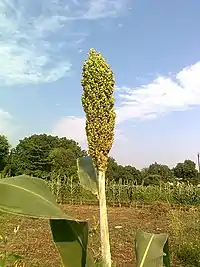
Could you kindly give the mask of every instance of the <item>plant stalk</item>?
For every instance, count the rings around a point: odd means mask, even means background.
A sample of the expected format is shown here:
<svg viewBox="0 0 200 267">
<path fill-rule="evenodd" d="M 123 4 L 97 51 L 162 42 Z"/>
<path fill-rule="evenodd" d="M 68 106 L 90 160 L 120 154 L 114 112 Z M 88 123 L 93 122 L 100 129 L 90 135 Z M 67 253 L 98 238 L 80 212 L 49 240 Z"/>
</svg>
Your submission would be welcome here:
<svg viewBox="0 0 200 267">
<path fill-rule="evenodd" d="M 109 233 L 108 225 L 107 212 L 106 200 L 105 183 L 105 171 L 103 170 L 99 170 L 98 173 L 99 193 L 99 199 L 100 219 L 100 224 L 101 244 L 101 250 L 103 263 L 105 267 L 111 267 L 111 254 L 110 250 Z"/>
</svg>

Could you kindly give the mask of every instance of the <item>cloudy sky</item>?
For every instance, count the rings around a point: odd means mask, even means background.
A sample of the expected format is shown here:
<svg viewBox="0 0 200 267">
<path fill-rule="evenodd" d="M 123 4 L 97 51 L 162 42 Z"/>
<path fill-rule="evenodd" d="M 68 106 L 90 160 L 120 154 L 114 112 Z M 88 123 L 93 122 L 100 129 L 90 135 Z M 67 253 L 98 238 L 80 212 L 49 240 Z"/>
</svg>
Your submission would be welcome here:
<svg viewBox="0 0 200 267">
<path fill-rule="evenodd" d="M 115 141 L 111 154 L 122 164 L 131 164 L 139 168 L 143 167 L 155 161 L 172 166 L 188 157 L 196 162 L 196 155 L 200 150 L 200 94 L 200 18 L 199 14 L 200 6 L 200 0 L 170 0 L 166 1 L 154 0 L 48 0 L 0 0 L 0 134 L 5 134 L 14 147 L 19 139 L 34 133 L 45 133 L 63 136 L 77 140 L 84 149 L 86 145 L 84 126 L 84 115 L 81 104 L 82 89 L 80 84 L 82 64 L 91 46 L 101 52 L 111 66 L 115 74 L 116 82 L 116 89 L 115 93 L 117 118 Z"/>
</svg>

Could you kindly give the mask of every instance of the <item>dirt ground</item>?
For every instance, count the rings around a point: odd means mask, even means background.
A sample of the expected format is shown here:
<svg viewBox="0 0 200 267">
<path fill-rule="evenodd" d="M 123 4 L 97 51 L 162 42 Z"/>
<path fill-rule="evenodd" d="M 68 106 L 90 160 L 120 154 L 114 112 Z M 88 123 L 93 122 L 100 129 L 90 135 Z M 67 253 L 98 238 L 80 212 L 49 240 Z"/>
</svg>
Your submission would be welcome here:
<svg viewBox="0 0 200 267">
<path fill-rule="evenodd" d="M 170 221 L 168 214 L 168 207 L 161 203 L 154 203 L 152 206 L 139 208 L 115 207 L 116 208 L 108 207 L 108 213 L 112 258 L 117 266 L 135 267 L 135 259 L 134 244 L 135 232 L 138 228 L 155 233 L 166 232 L 170 234 L 171 230 Z M 26 262 L 26 266 L 31 267 L 60 267 L 61 265 L 57 251 L 51 240 L 51 235 L 49 229 L 48 221 L 13 216 L 3 215 L 0 219 L 0 233 L 8 235 L 9 242 L 8 249 L 19 253 L 25 255 Z M 88 219 L 90 227 L 95 227 L 98 216 L 98 206 L 94 206 L 84 205 L 80 206 L 76 205 L 63 205 L 62 207 L 66 214 L 71 214 L 80 219 Z M 96 234 L 90 238 L 90 249 L 92 246 L 92 253 L 96 258 L 100 257 L 99 247 L 100 247 L 98 230 Z M 20 225 L 19 231 L 16 236 L 12 229 L 18 225 Z M 180 266 L 174 262 L 173 253 L 171 253 L 173 264 L 172 266 Z"/>
</svg>

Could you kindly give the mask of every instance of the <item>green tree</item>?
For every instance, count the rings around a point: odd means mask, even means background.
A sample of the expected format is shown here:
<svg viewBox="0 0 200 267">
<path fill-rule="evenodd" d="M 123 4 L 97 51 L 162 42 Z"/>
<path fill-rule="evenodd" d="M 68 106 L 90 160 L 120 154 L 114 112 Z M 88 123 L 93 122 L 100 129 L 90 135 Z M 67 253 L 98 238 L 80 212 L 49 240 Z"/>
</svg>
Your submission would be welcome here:
<svg viewBox="0 0 200 267">
<path fill-rule="evenodd" d="M 137 184 L 140 184 L 144 186 L 153 185 L 159 185 L 161 181 L 161 176 L 158 174 L 156 174 L 152 173 L 152 175 L 149 171 L 149 168 L 147 167 L 145 168 L 143 168 L 140 173 L 141 173 L 141 179 L 139 183 Z"/>
<path fill-rule="evenodd" d="M 198 172 L 196 168 L 196 164 L 192 161 L 190 160 L 186 160 L 182 163 L 178 163 L 173 169 L 174 175 L 178 178 L 185 182 L 189 181 L 190 182 L 194 182 L 198 177 Z"/>
<path fill-rule="evenodd" d="M 3 171 L 8 161 L 10 146 L 10 145 L 7 138 L 5 137 L 7 136 L 1 135 L 0 136 L 0 172 Z"/>
<path fill-rule="evenodd" d="M 68 148 L 68 149 L 61 147 L 60 147 L 53 149 L 50 153 L 49 158 L 51 162 L 51 172 L 53 172 L 57 175 L 62 178 L 67 177 L 72 177 L 77 179 L 77 166 L 76 161 L 77 157 L 76 152 L 71 149 Z"/>
<path fill-rule="evenodd" d="M 25 173 L 26 174 L 35 176 L 40 177 L 49 173 L 51 169 L 51 163 L 48 157 L 51 150 L 53 148 L 57 145 L 57 138 L 49 135 L 44 134 L 40 134 L 40 135 L 35 134 L 33 135 L 25 138 L 19 141 L 19 144 L 17 145 L 13 154 L 13 163 L 15 164 L 16 170 L 16 175 Z"/>
<path fill-rule="evenodd" d="M 140 183 L 141 179 L 141 174 L 139 170 L 132 166 L 128 165 L 124 167 L 123 168 L 123 174 L 121 178 L 124 180 L 132 181 L 133 182 L 137 184 Z"/>
<path fill-rule="evenodd" d="M 72 139 L 68 139 L 65 137 L 58 138 L 57 136 L 53 138 L 56 138 L 56 143 L 55 147 L 68 149 L 72 150 L 74 154 L 76 157 L 76 158 L 80 157 L 88 155 L 86 154 L 88 153 L 84 150 L 82 150 L 78 143 Z"/>
<path fill-rule="evenodd" d="M 118 179 L 122 179 L 122 181 L 131 181 L 137 183 L 137 184 L 141 182 L 141 174 L 139 170 L 132 166 L 128 165 L 126 166 L 118 165 L 115 159 L 111 157 L 109 157 L 108 162 L 108 167 L 106 173 L 106 179 L 109 180 L 113 180 L 117 182 L 120 180 Z"/>
<path fill-rule="evenodd" d="M 106 179 L 108 182 L 112 180 L 117 181 L 119 180 L 119 172 L 118 168 L 119 166 L 116 161 L 113 157 L 109 157 L 108 160 L 108 164 L 106 172 Z"/>
<path fill-rule="evenodd" d="M 56 169 L 55 164 L 60 160 L 59 153 L 54 151 L 55 148 L 61 148 L 72 151 L 74 156 L 77 158 L 85 154 L 74 140 L 69 140 L 65 138 L 61 138 L 54 136 L 43 134 L 35 134 L 29 137 L 25 137 L 22 141 L 21 139 L 13 152 L 12 163 L 14 166 L 15 171 L 15 175 L 23 174 L 24 173 L 30 175 L 36 176 L 41 178 L 43 177 L 48 178 L 51 174 L 52 168 Z M 52 158 L 50 157 L 50 153 L 52 157 L 54 153 L 54 161 L 52 162 Z M 51 164 L 54 163 L 54 168 Z M 55 160 L 55 154 L 57 155 Z M 68 150 L 68 156 L 69 152 Z"/>
<path fill-rule="evenodd" d="M 101 243 L 102 257 L 106 267 L 111 267 L 111 260 L 107 214 L 105 188 L 105 177 L 108 161 L 108 156 L 114 140 L 115 115 L 114 108 L 114 99 L 113 95 L 115 82 L 112 70 L 100 53 L 98 53 L 92 48 L 89 53 L 88 58 L 83 64 L 82 79 L 83 94 L 82 95 L 82 103 L 86 116 L 86 130 L 89 154 L 92 158 L 96 168 L 97 169 L 98 179 L 100 214 Z"/>
<path fill-rule="evenodd" d="M 155 175 L 160 177 L 160 180 L 165 181 L 163 182 L 171 181 L 173 177 L 173 173 L 172 171 L 167 165 L 159 164 L 156 162 L 152 164 L 148 167 L 148 173 L 151 175 Z"/>
</svg>

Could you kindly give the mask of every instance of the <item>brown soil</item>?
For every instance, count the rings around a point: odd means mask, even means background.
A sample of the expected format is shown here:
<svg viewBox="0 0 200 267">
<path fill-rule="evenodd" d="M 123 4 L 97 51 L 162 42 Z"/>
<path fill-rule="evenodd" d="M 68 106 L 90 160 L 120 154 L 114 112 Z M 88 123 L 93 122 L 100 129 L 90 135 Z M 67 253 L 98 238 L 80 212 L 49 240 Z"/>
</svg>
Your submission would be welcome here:
<svg viewBox="0 0 200 267">
<path fill-rule="evenodd" d="M 112 258 L 117 267 L 119 266 L 134 267 L 135 265 L 134 238 L 136 229 L 140 228 L 147 231 L 156 233 L 163 232 L 170 233 L 170 221 L 168 215 L 168 207 L 161 203 L 155 203 L 148 207 L 137 208 L 117 207 L 113 208 L 109 206 L 108 213 L 111 247 Z M 0 218 L 0 233 L 8 235 L 9 241 L 8 249 L 24 255 L 26 260 L 26 266 L 29 267 L 52 267 L 60 267 L 61 265 L 57 251 L 52 242 L 49 228 L 48 221 L 4 215 L 4 216 Z M 62 207 L 67 214 L 71 214 L 75 217 L 81 219 L 88 219 L 90 227 L 95 226 L 95 221 L 98 220 L 98 206 L 89 206 L 84 205 L 80 206 L 76 205 L 62 205 Z M 92 246 L 92 252 L 95 257 L 100 257 L 99 246 L 100 246 L 99 237 L 99 230 L 90 239 L 90 249 Z M 20 224 L 18 235 L 14 235 L 13 228 Z M 173 263 L 173 266 L 178 266 L 177 263 Z M 117 226 L 121 226 L 121 228 L 114 228 Z"/>
</svg>

